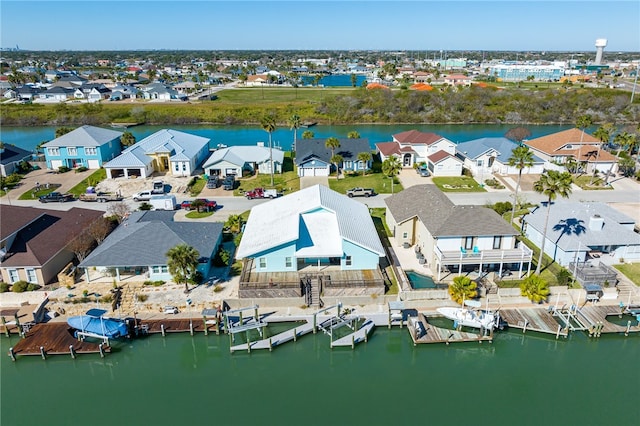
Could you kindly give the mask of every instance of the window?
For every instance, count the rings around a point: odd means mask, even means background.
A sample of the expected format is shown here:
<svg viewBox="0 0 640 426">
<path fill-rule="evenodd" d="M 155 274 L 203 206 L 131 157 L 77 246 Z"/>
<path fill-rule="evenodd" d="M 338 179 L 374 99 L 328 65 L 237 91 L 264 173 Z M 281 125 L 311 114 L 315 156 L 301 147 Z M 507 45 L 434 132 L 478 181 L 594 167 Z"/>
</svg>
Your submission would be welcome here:
<svg viewBox="0 0 640 426">
<path fill-rule="evenodd" d="M 97 155 L 97 149 L 94 147 L 85 147 L 85 155 Z"/>
<path fill-rule="evenodd" d="M 186 163 L 182 163 L 182 170 L 185 171 L 187 170 L 187 163 L 185 162 Z"/>
<path fill-rule="evenodd" d="M 267 266 L 267 261 L 265 257 L 261 257 L 260 259 L 259 257 L 259 268 L 261 269 L 265 269 Z"/>
<path fill-rule="evenodd" d="M 405 232 L 403 234 L 403 239 L 404 239 L 408 238 L 408 234 L 409 233 Z"/>
<path fill-rule="evenodd" d="M 51 156 L 59 156 L 60 154 L 59 148 L 55 147 L 57 148 L 47 148 L 48 154 Z"/>
<path fill-rule="evenodd" d="M 77 154 L 77 148 L 75 147 L 67 147 L 67 154 L 70 156 L 76 156 Z"/>
<path fill-rule="evenodd" d="M 502 237 L 500 236 L 494 236 L 493 243 L 493 249 L 500 249 L 501 247 Z"/>
<path fill-rule="evenodd" d="M 483 165 L 483 160 L 477 160 L 477 167 L 482 167 Z"/>
<path fill-rule="evenodd" d="M 175 170 L 176 172 L 179 171 L 179 163 L 175 163 Z"/>
<path fill-rule="evenodd" d="M 37 277 L 35 269 L 26 269 L 27 281 L 30 283 L 37 283 Z"/>
<path fill-rule="evenodd" d="M 350 161 L 344 161 L 344 167 L 345 169 L 349 169 L 352 168 L 352 162 Z"/>
<path fill-rule="evenodd" d="M 8 271 L 10 284 L 11 283 L 13 283 L 19 280 L 19 278 L 18 271 L 15 269 L 9 269 Z"/>
<path fill-rule="evenodd" d="M 292 257 L 285 257 L 285 267 L 290 268 L 292 267 Z"/>
<path fill-rule="evenodd" d="M 152 273 L 156 274 L 163 273 L 168 273 L 168 266 L 166 265 L 162 265 L 158 266 L 153 266 L 151 267 L 152 271 Z"/>
<path fill-rule="evenodd" d="M 474 237 L 465 237 L 465 241 L 464 246 L 466 250 L 472 250 L 473 248 L 473 243 Z"/>
<path fill-rule="evenodd" d="M 348 266 L 352 266 L 352 256 L 346 256 L 345 265 Z"/>
</svg>

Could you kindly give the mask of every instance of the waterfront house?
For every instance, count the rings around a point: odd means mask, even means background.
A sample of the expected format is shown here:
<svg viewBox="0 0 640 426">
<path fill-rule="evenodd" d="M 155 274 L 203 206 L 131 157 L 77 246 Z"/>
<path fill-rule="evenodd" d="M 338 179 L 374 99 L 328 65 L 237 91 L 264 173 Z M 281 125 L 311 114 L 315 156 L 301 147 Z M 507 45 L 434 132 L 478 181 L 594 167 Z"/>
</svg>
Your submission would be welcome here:
<svg viewBox="0 0 640 426">
<path fill-rule="evenodd" d="M 15 172 L 21 161 L 29 161 L 32 157 L 32 153 L 16 146 L 9 144 L 3 144 L 0 148 L 0 175 L 5 177 Z"/>
<path fill-rule="evenodd" d="M 416 130 L 411 130 L 392 135 L 393 140 L 390 142 L 376 143 L 376 149 L 383 161 L 392 156 L 397 157 L 404 168 L 414 167 L 414 164 L 418 164 L 425 163 L 433 176 L 458 176 L 462 174 L 462 160 L 456 157 L 456 151 L 455 144 L 451 141 L 441 136 L 434 133 L 427 133 Z"/>
<path fill-rule="evenodd" d="M 195 135 L 170 129 L 162 129 L 128 147 L 118 156 L 104 165 L 107 173 L 107 178 L 116 178 L 122 176 L 126 177 L 135 176 L 144 178 L 149 177 L 155 172 L 169 173 L 175 176 L 190 176 L 203 162 L 209 151 L 209 139 Z"/>
<path fill-rule="evenodd" d="M 47 168 L 56 170 L 63 165 L 70 168 L 85 167 L 92 169 L 98 169 L 106 162 L 116 157 L 121 152 L 121 144 L 120 139 L 122 132 L 87 125 L 86 124 L 43 145 Z"/>
<path fill-rule="evenodd" d="M 161 100 L 165 101 L 180 100 L 186 100 L 187 96 L 178 92 L 178 91 L 169 86 L 167 86 L 161 83 L 152 83 L 142 88 L 142 97 L 146 100 Z"/>
<path fill-rule="evenodd" d="M 423 255 L 427 263 L 437 274 L 438 281 L 445 270 L 460 274 L 466 271 L 481 270 L 496 271 L 499 275 L 506 269 L 513 271 L 529 270 L 533 252 L 515 238 L 519 234 L 494 211 L 483 206 L 463 205 L 455 205 L 434 185 L 415 185 L 385 199 L 386 207 L 386 222 L 393 235 L 392 240 L 396 246 L 410 248 Z"/>
<path fill-rule="evenodd" d="M 603 149 L 599 149 L 603 144 L 600 140 L 585 132 L 576 128 L 574 128 L 533 139 L 523 141 L 523 144 L 529 146 L 535 155 L 547 162 L 562 165 L 571 157 L 579 163 L 586 165 L 585 170 L 586 173 L 592 173 L 595 167 L 598 171 L 605 173 L 609 172 L 614 174 L 617 170 L 617 165 L 618 159 L 613 155 Z"/>
<path fill-rule="evenodd" d="M 326 139 L 298 139 L 296 143 L 295 152 L 295 163 L 298 168 L 298 176 L 302 177 L 307 176 L 328 176 L 336 167 L 331 163 L 332 151 L 325 146 Z M 365 163 L 358 160 L 358 154 L 364 152 L 371 153 L 371 148 L 368 139 L 364 138 L 346 138 L 344 139 L 339 139 L 340 146 L 334 150 L 334 154 L 342 156 L 343 161 L 338 166 L 340 170 L 357 172 L 369 170 L 372 164 L 370 160 Z"/>
<path fill-rule="evenodd" d="M 457 144 L 456 149 L 458 157 L 463 159 L 464 165 L 481 183 L 485 178 L 490 178 L 493 173 L 505 175 L 512 174 L 518 174 L 519 170 L 514 166 L 509 166 L 509 159 L 512 155 L 513 150 L 518 146 L 518 144 L 504 137 L 491 137 L 477 139 Z M 522 169 L 522 174 L 543 174 L 545 162 L 541 158 L 534 156 L 534 162 L 532 167 L 527 167 Z"/>
<path fill-rule="evenodd" d="M 593 260 L 610 264 L 618 263 L 622 260 L 640 260 L 640 234 L 634 232 L 635 220 L 603 203 L 589 202 L 577 202 L 555 201 L 549 213 L 549 219 L 546 232 L 545 253 L 560 265 L 568 267 L 573 262 L 583 262 Z M 542 243 L 543 230 L 547 212 L 546 203 L 523 218 L 523 233 L 533 243 L 540 247 Z"/>
<path fill-rule="evenodd" d="M 2 205 L 1 210 L 2 219 L 0 223 L 0 273 L 4 282 L 11 283 L 21 280 L 41 285 L 45 285 L 55 280 L 57 274 L 64 269 L 66 265 L 74 259 L 74 253 L 68 249 L 69 244 L 94 222 L 102 217 L 103 212 L 73 207 L 67 211 L 62 211 L 28 207 Z"/>
<path fill-rule="evenodd" d="M 168 269 L 166 253 L 170 249 L 183 243 L 196 249 L 200 256 L 197 270 L 201 272 L 204 278 L 208 278 L 212 263 L 222 239 L 223 224 L 216 222 L 175 222 L 173 218 L 175 213 L 170 211 L 133 212 L 91 253 L 78 266 L 83 268 L 88 282 L 101 276 L 113 276 L 119 281 L 123 275 L 134 275 L 151 280 L 172 280 Z"/>
<path fill-rule="evenodd" d="M 236 256 L 243 261 L 243 270 L 240 280 L 240 297 L 298 297 L 315 293 L 317 297 L 322 291 L 326 295 L 355 294 L 384 294 L 384 282 L 379 266 L 380 259 L 385 253 L 366 205 L 336 192 L 323 185 L 316 185 L 252 207 Z"/>
<path fill-rule="evenodd" d="M 41 102 L 64 102 L 72 98 L 76 88 L 70 88 L 58 86 L 52 86 L 46 90 L 39 93 L 38 96 L 38 100 Z"/>
<path fill-rule="evenodd" d="M 220 176 L 233 175 L 241 177 L 245 174 L 253 174 L 257 173 L 266 174 L 270 174 L 271 166 L 271 157 L 273 160 L 273 165 L 274 173 L 282 173 L 282 167 L 284 159 L 284 152 L 279 149 L 273 148 L 270 153 L 270 149 L 263 146 L 233 146 L 226 148 L 218 149 L 205 161 L 203 167 L 205 174 Z"/>
</svg>

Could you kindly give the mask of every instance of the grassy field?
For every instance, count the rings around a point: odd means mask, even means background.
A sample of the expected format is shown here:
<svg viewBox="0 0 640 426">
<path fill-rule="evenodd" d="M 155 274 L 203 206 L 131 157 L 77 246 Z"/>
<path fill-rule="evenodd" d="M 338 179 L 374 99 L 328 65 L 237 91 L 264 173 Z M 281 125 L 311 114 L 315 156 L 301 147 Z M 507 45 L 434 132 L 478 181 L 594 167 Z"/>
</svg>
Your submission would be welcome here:
<svg viewBox="0 0 640 426">
<path fill-rule="evenodd" d="M 80 182 L 75 186 L 69 190 L 69 194 L 70 193 L 76 196 L 85 193 L 88 186 L 96 186 L 100 182 L 106 179 L 106 170 L 102 168 L 97 170 Z"/>
<path fill-rule="evenodd" d="M 370 173 L 365 176 L 359 175 L 347 175 L 342 179 L 329 178 L 329 184 L 330 188 L 339 193 L 344 194 L 348 189 L 356 187 L 371 188 L 377 193 L 391 193 L 391 179 L 385 176 L 381 173 Z M 400 192 L 403 188 L 396 176 L 394 181 L 393 188 L 394 193 Z"/>
<path fill-rule="evenodd" d="M 290 88 L 268 87 L 249 87 L 245 88 L 238 88 L 231 90 L 225 90 L 218 92 L 218 100 L 212 101 L 223 106 L 230 106 L 260 103 L 269 104 L 287 104 L 306 103 L 310 102 L 315 103 L 322 101 L 327 96 L 342 94 L 347 94 L 357 89 L 349 88 L 330 88 L 308 87 L 294 89 Z"/>
<path fill-rule="evenodd" d="M 573 177 L 573 182 L 578 186 L 584 190 L 612 190 L 613 188 L 611 185 L 603 186 L 604 180 L 598 177 L 594 181 L 594 185 L 590 185 L 591 180 L 593 175 L 582 175 Z"/>
<path fill-rule="evenodd" d="M 453 177 L 433 177 L 433 182 L 438 188 L 444 192 L 486 192 L 486 190 L 479 185 L 473 178 L 465 176 L 457 176 Z"/>
<path fill-rule="evenodd" d="M 628 278 L 632 281 L 638 286 L 640 286 L 640 263 L 631 263 L 633 264 L 628 264 L 614 265 L 614 267 L 622 273 Z"/>
</svg>

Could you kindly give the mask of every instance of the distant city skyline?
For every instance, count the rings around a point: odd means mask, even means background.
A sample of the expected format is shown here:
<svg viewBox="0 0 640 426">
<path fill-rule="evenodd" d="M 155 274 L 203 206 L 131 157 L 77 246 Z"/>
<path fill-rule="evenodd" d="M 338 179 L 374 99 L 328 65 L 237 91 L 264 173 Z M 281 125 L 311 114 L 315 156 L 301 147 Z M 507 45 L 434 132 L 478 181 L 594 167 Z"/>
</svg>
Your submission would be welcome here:
<svg viewBox="0 0 640 426">
<path fill-rule="evenodd" d="M 25 50 L 359 50 L 376 50 L 455 51 L 459 50 L 562 51 L 593 51 L 595 57 L 595 39 L 608 39 L 606 52 L 640 52 L 640 2 L 636 0 L 598 1 L 540 1 L 536 0 L 486 1 L 338 1 L 334 0 L 316 1 L 214 1 L 210 0 L 186 1 L 141 0 L 135 1 L 28 1 L 1 0 L 1 48 L 19 47 Z"/>
</svg>

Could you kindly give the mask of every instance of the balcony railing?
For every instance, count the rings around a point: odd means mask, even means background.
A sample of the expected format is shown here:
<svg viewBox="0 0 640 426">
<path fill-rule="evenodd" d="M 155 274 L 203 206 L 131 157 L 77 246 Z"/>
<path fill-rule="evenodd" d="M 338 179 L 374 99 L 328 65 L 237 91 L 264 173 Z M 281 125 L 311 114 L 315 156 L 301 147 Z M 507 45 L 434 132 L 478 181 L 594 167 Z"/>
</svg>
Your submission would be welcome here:
<svg viewBox="0 0 640 426">
<path fill-rule="evenodd" d="M 435 251 L 436 257 L 441 264 L 467 264 L 510 263 L 531 262 L 534 253 L 522 243 L 521 247 L 515 249 L 483 250 L 479 250 L 475 252 L 471 250 L 466 250 L 466 254 L 460 250 L 454 251 L 442 251 L 436 247 Z"/>
</svg>

